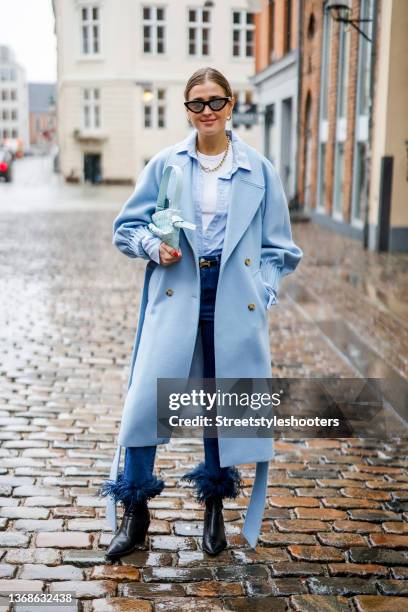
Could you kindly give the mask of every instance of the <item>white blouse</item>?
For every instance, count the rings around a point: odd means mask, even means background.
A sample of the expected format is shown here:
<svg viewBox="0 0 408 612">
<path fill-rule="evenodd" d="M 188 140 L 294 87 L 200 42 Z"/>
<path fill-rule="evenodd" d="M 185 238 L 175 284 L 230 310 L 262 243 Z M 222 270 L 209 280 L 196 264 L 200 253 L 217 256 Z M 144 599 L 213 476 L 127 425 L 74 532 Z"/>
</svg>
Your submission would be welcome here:
<svg viewBox="0 0 408 612">
<path fill-rule="evenodd" d="M 217 178 L 232 170 L 233 156 L 232 146 L 230 146 L 226 159 L 219 169 L 213 172 L 205 172 L 200 167 L 203 177 L 203 190 L 201 202 L 202 222 L 204 232 L 206 232 L 209 225 L 216 213 L 217 209 Z M 198 160 L 206 167 L 213 168 L 219 164 L 225 153 L 224 151 L 217 155 L 206 155 L 197 151 Z"/>
</svg>

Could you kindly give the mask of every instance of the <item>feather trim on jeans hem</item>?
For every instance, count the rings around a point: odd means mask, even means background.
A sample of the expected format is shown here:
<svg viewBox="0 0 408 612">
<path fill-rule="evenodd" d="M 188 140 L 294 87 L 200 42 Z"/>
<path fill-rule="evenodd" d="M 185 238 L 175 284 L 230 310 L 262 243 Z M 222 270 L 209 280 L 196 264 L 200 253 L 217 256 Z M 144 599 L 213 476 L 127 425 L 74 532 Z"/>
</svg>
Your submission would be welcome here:
<svg viewBox="0 0 408 612">
<path fill-rule="evenodd" d="M 135 505 L 143 503 L 161 493 L 165 485 L 164 481 L 159 479 L 153 475 L 150 479 L 145 481 L 141 484 L 136 484 L 130 480 L 125 478 L 123 472 L 119 473 L 116 481 L 112 480 L 108 480 L 103 483 L 98 492 L 99 495 L 112 497 L 117 502 L 122 502 L 125 507 L 129 507 Z"/>
<path fill-rule="evenodd" d="M 193 482 L 196 489 L 196 493 L 197 501 L 202 502 L 213 497 L 230 498 L 237 498 L 243 485 L 238 471 L 235 467 L 221 468 L 220 475 L 215 475 L 208 471 L 204 463 L 200 463 L 197 467 L 183 476 L 182 480 Z"/>
</svg>

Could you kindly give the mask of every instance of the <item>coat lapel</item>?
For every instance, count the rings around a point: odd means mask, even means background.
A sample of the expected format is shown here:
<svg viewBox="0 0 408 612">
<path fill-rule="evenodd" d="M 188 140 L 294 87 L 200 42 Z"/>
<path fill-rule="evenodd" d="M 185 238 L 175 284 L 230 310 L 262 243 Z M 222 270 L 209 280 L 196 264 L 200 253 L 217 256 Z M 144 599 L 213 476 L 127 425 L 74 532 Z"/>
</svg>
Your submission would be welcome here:
<svg viewBox="0 0 408 612">
<path fill-rule="evenodd" d="M 253 218 L 263 198 L 265 190 L 263 186 L 257 183 L 251 181 L 252 172 L 249 173 L 239 167 L 232 179 L 231 199 L 229 205 L 225 235 L 221 261 L 221 269 L 223 267 Z"/>
</svg>

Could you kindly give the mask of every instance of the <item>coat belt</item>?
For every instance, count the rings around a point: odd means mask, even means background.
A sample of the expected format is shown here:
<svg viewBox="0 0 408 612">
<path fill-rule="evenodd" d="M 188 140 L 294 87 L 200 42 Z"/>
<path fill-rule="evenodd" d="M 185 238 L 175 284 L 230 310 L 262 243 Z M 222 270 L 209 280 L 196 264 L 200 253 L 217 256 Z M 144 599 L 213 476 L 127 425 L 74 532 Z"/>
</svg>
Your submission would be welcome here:
<svg viewBox="0 0 408 612">
<path fill-rule="evenodd" d="M 269 461 L 256 463 L 256 471 L 249 505 L 246 514 L 242 531 L 242 534 L 252 548 L 256 548 L 258 538 L 260 534 L 266 499 Z M 116 533 L 117 523 L 117 503 L 113 498 L 108 496 L 106 503 L 106 517 L 113 532 Z M 110 479 L 116 481 L 118 477 L 122 446 L 118 445 L 115 453 L 110 472 Z"/>
</svg>

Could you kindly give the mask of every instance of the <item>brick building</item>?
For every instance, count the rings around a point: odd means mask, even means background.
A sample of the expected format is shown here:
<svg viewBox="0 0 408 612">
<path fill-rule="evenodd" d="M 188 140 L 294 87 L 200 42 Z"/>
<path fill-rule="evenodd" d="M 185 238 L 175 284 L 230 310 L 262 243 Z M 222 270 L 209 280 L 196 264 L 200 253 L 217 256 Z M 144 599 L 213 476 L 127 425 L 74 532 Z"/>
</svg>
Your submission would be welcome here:
<svg viewBox="0 0 408 612">
<path fill-rule="evenodd" d="M 298 87 L 298 57 L 297 48 L 298 44 L 299 4 L 298 0 L 262 0 L 255 16 L 255 74 L 250 80 L 254 85 L 261 110 L 261 147 L 265 156 L 272 160 L 280 175 L 290 204 L 296 196 L 296 150 L 297 136 L 296 132 Z"/>
<path fill-rule="evenodd" d="M 302 0 L 299 46 L 300 69 L 298 164 L 297 188 L 299 200 L 313 220 L 339 232 L 363 241 L 371 249 L 398 251 L 408 251 L 408 211 L 405 204 L 408 196 L 408 184 L 406 178 L 406 155 L 403 134 L 407 137 L 407 114 L 404 110 L 408 103 L 407 39 L 408 3 L 404 0 L 351 0 L 351 19 L 371 19 L 357 24 L 371 42 L 351 26 L 333 19 L 333 14 L 325 9 L 328 3 L 321 0 Z"/>
<path fill-rule="evenodd" d="M 338 232 L 362 241 L 365 246 L 373 250 L 408 251 L 408 115 L 405 110 L 408 106 L 408 1 L 401 0 L 259 0 L 255 17 L 255 75 L 251 78 L 260 106 L 262 147 L 265 155 L 273 162 L 280 174 L 290 205 L 301 208 L 312 220 Z M 338 21 L 338 17 L 354 20 L 367 20 L 355 23 L 362 33 L 349 23 Z"/>
</svg>

